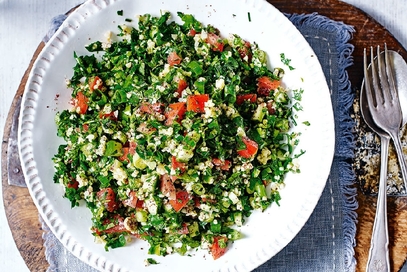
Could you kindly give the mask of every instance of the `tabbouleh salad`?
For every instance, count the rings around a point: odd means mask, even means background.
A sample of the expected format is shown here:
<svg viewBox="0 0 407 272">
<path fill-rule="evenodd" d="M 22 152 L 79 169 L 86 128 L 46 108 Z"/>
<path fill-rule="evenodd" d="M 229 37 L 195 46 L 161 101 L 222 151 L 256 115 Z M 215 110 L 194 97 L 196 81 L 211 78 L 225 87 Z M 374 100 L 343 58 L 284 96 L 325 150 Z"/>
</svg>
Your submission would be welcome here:
<svg viewBox="0 0 407 272">
<path fill-rule="evenodd" d="M 64 185 L 66 198 L 70 200 L 73 208 L 83 201 L 92 213 L 92 232 L 97 242 L 103 242 L 106 250 L 123 246 L 134 238 L 146 240 L 149 244 L 148 253 L 162 256 L 176 252 L 183 255 L 197 248 L 208 249 L 215 260 L 223 255 L 230 243 L 242 237 L 238 229 L 255 209 L 264 210 L 273 203 L 278 204 L 280 197 L 279 191 L 284 185 L 284 177 L 287 172 L 299 172 L 296 158 L 305 152 L 293 153 L 300 134 L 289 131 L 295 123 L 295 110 L 300 110 L 299 101 L 303 90 L 289 91 L 280 84 L 285 71 L 281 68 L 268 69 L 266 53 L 258 48 L 258 44 L 244 40 L 235 33 L 223 39 L 218 30 L 210 25 L 205 26 L 191 15 L 177 12 L 184 24 L 170 22 L 170 13 L 166 12 L 157 18 L 148 14 L 139 16 L 138 29 L 121 24 L 115 37 L 109 36 L 105 42 L 96 41 L 85 47 L 92 54 L 79 56 L 75 53 L 76 65 L 68 86 L 72 91 L 71 109 L 58 112 L 56 118 L 58 135 L 67 142 L 61 145 L 53 159 L 56 170 L 53 181 Z"/>
</svg>

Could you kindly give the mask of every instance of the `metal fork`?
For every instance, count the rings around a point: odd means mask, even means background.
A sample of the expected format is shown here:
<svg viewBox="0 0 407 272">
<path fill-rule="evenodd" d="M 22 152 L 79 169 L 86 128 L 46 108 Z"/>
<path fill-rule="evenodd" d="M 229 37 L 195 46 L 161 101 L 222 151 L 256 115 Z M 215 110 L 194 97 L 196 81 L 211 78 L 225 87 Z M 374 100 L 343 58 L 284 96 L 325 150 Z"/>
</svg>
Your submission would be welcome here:
<svg viewBox="0 0 407 272">
<path fill-rule="evenodd" d="M 402 152 L 399 135 L 402 122 L 402 114 L 398 94 L 396 90 L 392 68 L 390 64 L 386 44 L 385 45 L 384 61 L 380 53 L 380 46 L 377 47 L 377 68 L 375 64 L 373 47 L 371 47 L 371 75 L 369 74 L 367 62 L 366 49 L 364 51 L 364 71 L 366 95 L 371 115 L 376 125 L 391 137 L 394 143 L 396 150 Z M 390 271 L 389 253 L 388 246 L 389 242 L 387 220 L 387 193 L 386 189 L 387 183 L 387 177 L 380 174 L 379 189 L 376 212 L 372 235 L 368 261 L 366 271 Z M 382 156 L 381 159 L 387 160 L 387 157 Z M 386 172 L 387 169 L 381 169 L 381 172 Z"/>
</svg>

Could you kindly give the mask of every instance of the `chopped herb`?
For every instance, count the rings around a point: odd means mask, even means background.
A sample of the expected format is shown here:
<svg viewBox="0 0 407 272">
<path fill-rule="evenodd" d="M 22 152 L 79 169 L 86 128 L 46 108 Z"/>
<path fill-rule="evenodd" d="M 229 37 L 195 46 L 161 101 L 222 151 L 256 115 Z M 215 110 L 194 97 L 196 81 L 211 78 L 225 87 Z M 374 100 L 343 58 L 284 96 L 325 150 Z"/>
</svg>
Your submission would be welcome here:
<svg viewBox="0 0 407 272">
<path fill-rule="evenodd" d="M 132 22 L 133 20 L 129 18 L 126 18 L 125 21 L 128 22 Z"/>
<path fill-rule="evenodd" d="M 295 68 L 290 65 L 291 59 L 286 58 L 284 53 L 282 53 L 280 54 L 281 60 L 281 61 L 284 65 L 289 66 L 287 67 L 291 70 L 294 70 Z"/>
<path fill-rule="evenodd" d="M 117 15 L 122 16 L 123 16 L 123 10 L 118 10 L 117 13 Z"/>
<path fill-rule="evenodd" d="M 293 93 L 294 97 L 293 95 L 294 100 L 299 101 L 303 100 L 302 99 L 302 97 L 304 90 L 305 89 L 299 88 L 301 89 L 297 89 L 293 90 Z"/>
<path fill-rule="evenodd" d="M 250 23 L 251 21 L 251 15 L 249 11 L 248 13 L 248 19 Z"/>
<path fill-rule="evenodd" d="M 303 124 L 307 126 L 310 126 L 311 125 L 309 121 L 304 121 Z"/>
<path fill-rule="evenodd" d="M 152 258 L 148 258 L 146 261 L 149 265 L 154 264 L 152 265 L 159 264 L 159 262 L 158 262 Z"/>
</svg>

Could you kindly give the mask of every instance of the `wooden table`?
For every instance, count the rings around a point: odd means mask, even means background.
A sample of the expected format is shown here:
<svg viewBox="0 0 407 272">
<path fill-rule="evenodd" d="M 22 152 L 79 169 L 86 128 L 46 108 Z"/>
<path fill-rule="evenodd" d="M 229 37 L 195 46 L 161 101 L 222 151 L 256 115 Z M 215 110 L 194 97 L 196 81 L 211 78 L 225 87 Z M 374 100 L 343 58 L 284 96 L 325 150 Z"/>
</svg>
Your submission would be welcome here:
<svg viewBox="0 0 407 272">
<path fill-rule="evenodd" d="M 45 257 L 45 251 L 42 238 L 43 231 L 39 222 L 39 216 L 27 189 L 8 185 L 6 156 L 8 139 L 11 131 L 11 122 L 18 98 L 22 95 L 28 75 L 34 60 L 45 44 L 40 43 L 33 55 L 33 59 L 23 77 L 12 104 L 5 124 L 2 146 L 2 188 L 6 214 L 16 245 L 28 267 L 32 271 L 44 271 L 49 267 Z M 315 12 L 335 20 L 354 26 L 356 31 L 351 42 L 356 47 L 353 54 L 354 64 L 347 69 L 352 86 L 356 88 L 360 86 L 363 78 L 362 61 L 363 48 L 373 45 L 387 43 L 389 48 L 397 51 L 407 60 L 407 52 L 395 38 L 382 26 L 362 11 L 346 3 L 336 0 L 267 0 L 281 11 L 287 13 L 311 13 Z M 407 208 L 407 198 L 403 197 L 388 198 L 388 205 L 390 240 L 390 252 L 392 271 L 399 271 L 407 256 Z M 356 271 L 364 271 L 370 243 L 370 237 L 375 210 L 376 197 L 363 195 L 359 190 L 357 199 L 359 203 L 357 232 L 356 236 L 357 244 L 355 248 L 355 256 L 358 262 Z"/>
</svg>

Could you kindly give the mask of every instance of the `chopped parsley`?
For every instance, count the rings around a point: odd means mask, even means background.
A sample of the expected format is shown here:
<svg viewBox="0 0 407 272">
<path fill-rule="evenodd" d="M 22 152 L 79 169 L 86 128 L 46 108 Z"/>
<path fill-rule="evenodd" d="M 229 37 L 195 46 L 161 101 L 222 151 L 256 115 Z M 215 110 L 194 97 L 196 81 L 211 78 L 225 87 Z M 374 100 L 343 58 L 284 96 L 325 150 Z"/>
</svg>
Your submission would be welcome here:
<svg viewBox="0 0 407 272">
<path fill-rule="evenodd" d="M 151 258 L 147 258 L 146 263 L 149 265 L 154 264 L 158 264 L 160 263 L 155 260 L 156 259 Z"/>
<path fill-rule="evenodd" d="M 124 246 L 132 236 L 149 242 L 149 254 L 164 255 L 175 253 L 188 256 L 192 249 L 209 248 L 214 258 L 219 258 L 233 241 L 243 236 L 234 226 L 241 227 L 254 210 L 264 210 L 274 203 L 278 206 L 286 172 L 300 172 L 295 159 L 302 154 L 293 154 L 300 135 L 291 131 L 296 102 L 291 100 L 291 92 L 280 84 L 285 71 L 278 67 L 268 69 L 266 52 L 259 49 L 257 43 L 246 41 L 235 34 L 224 39 L 214 26 L 204 26 L 191 15 L 178 13 L 184 24 L 169 22 L 170 12 L 157 17 L 146 14 L 139 17 L 138 27 L 134 28 L 125 24 L 118 26 L 117 39 L 95 42 L 87 46 L 88 55 L 74 55 L 76 62 L 68 87 L 72 90 L 72 108 L 56 114 L 58 133 L 65 141 L 53 158 L 55 169 L 54 181 L 65 186 L 65 196 L 74 208 L 83 202 L 92 213 L 91 230 L 97 241 L 103 242 L 106 250 Z M 157 263 L 152 259 L 147 259 L 150 264 Z"/>
<path fill-rule="evenodd" d="M 286 58 L 285 54 L 283 53 L 280 54 L 281 61 L 283 64 L 287 66 L 290 70 L 294 70 L 295 68 L 290 65 L 291 59 Z"/>
</svg>

